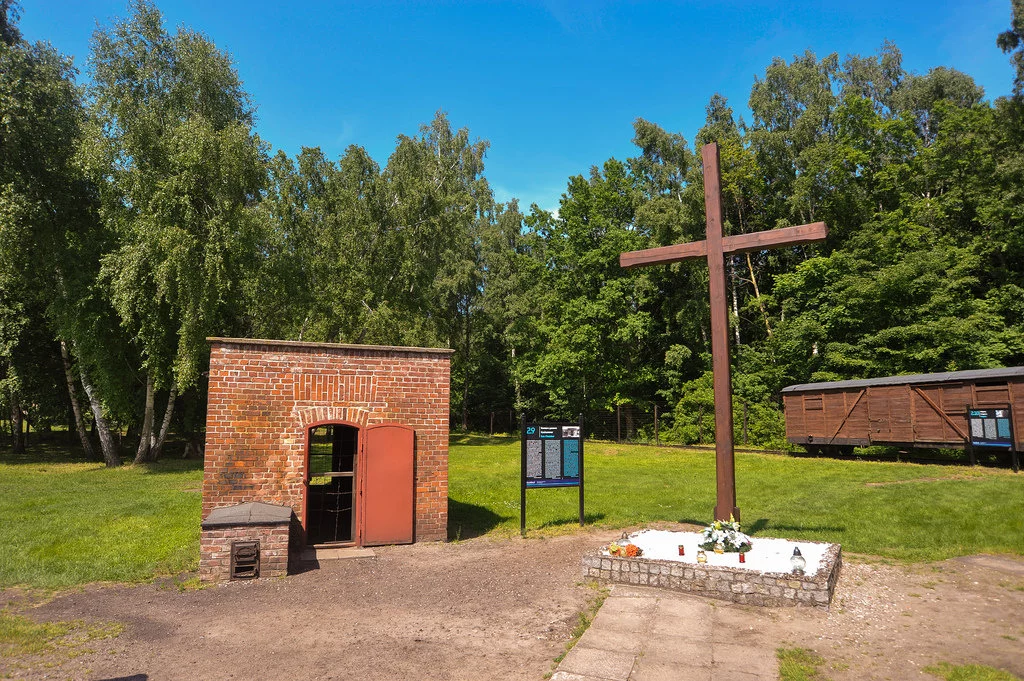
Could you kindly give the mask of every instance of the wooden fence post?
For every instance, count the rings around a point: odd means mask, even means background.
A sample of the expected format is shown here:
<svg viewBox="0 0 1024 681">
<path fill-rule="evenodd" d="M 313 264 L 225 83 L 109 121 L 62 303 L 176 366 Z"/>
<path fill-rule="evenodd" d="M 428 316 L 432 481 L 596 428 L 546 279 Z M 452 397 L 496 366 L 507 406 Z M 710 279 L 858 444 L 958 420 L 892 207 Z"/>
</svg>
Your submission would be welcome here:
<svg viewBox="0 0 1024 681">
<path fill-rule="evenodd" d="M 743 406 L 743 443 L 745 447 L 748 443 L 748 404 L 744 399 Z"/>
<path fill-rule="evenodd" d="M 654 432 L 655 442 L 656 446 L 660 446 L 659 431 L 658 408 L 657 403 L 654 406 Z"/>
</svg>

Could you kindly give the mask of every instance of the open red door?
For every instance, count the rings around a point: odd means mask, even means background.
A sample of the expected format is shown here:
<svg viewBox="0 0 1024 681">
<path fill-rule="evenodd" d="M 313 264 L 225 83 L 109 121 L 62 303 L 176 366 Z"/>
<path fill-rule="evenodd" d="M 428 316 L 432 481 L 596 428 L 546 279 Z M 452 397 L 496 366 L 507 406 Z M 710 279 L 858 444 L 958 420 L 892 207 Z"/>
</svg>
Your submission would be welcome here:
<svg viewBox="0 0 1024 681">
<path fill-rule="evenodd" d="M 413 543 L 414 497 L 414 429 L 405 426 L 386 424 L 366 427 L 365 432 L 362 465 L 363 474 L 362 515 L 362 546 L 409 543 Z"/>
</svg>

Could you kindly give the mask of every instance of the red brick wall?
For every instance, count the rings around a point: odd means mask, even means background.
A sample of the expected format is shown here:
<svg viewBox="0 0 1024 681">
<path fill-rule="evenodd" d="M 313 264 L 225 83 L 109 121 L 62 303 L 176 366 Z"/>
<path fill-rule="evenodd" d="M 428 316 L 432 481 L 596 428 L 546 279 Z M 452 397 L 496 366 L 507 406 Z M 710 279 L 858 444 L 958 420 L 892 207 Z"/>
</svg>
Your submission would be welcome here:
<svg viewBox="0 0 1024 681">
<path fill-rule="evenodd" d="M 306 433 L 311 424 L 342 422 L 360 427 L 385 423 L 401 424 L 415 429 L 415 540 L 446 540 L 450 354 L 448 350 L 341 345 L 234 339 L 210 339 L 211 346 L 203 498 L 203 518 L 216 508 L 254 501 L 290 506 L 301 523 L 305 522 Z"/>
<path fill-rule="evenodd" d="M 260 541 L 260 578 L 283 576 L 287 574 L 289 555 L 289 528 L 288 524 L 269 526 L 238 526 L 203 529 L 201 539 L 200 580 L 206 582 L 226 581 L 230 579 L 231 546 L 234 541 Z"/>
</svg>

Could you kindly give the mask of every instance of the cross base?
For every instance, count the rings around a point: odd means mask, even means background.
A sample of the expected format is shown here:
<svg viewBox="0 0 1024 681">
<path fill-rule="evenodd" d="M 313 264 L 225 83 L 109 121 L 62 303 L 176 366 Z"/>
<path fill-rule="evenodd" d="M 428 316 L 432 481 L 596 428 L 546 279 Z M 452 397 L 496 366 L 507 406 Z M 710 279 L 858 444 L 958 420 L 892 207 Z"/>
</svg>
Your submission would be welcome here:
<svg viewBox="0 0 1024 681">
<path fill-rule="evenodd" d="M 734 506 L 730 508 L 727 506 L 715 506 L 714 515 L 715 520 L 727 521 L 731 518 L 736 521 L 740 521 L 740 511 L 738 507 Z"/>
</svg>

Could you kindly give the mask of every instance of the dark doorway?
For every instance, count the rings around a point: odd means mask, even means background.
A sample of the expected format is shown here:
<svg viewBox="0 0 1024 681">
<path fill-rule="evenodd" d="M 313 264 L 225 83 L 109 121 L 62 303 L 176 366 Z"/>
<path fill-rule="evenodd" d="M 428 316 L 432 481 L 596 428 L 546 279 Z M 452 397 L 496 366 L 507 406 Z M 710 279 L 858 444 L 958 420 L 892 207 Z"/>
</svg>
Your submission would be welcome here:
<svg viewBox="0 0 1024 681">
<path fill-rule="evenodd" d="M 359 430 L 355 427 L 339 424 L 311 427 L 308 434 L 307 522 L 306 527 L 308 545 L 355 543 L 355 488 Z"/>
</svg>

